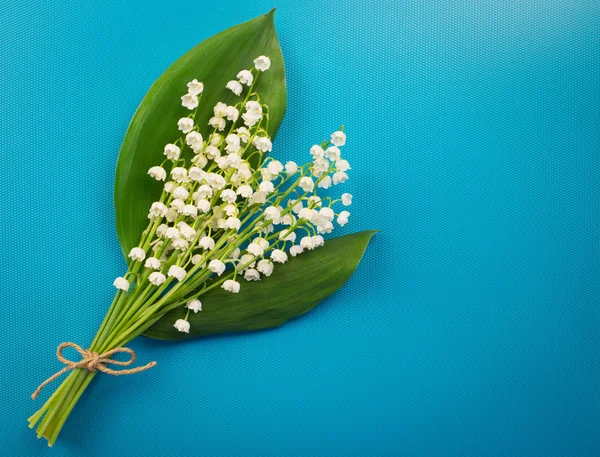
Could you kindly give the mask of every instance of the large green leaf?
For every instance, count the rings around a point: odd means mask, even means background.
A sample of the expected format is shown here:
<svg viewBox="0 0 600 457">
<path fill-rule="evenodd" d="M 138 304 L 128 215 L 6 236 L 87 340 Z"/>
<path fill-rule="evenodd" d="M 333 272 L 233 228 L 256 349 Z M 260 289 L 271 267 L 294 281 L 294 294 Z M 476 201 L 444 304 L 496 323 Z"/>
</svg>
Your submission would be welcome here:
<svg viewBox="0 0 600 457">
<path fill-rule="evenodd" d="M 212 115 L 212 109 L 219 100 L 232 105 L 236 98 L 225 86 L 228 81 L 235 78 L 240 69 L 253 67 L 253 59 L 260 55 L 270 56 L 272 64 L 270 70 L 261 74 L 255 88 L 261 95 L 261 100 L 269 106 L 269 122 L 268 129 L 271 136 L 275 135 L 283 117 L 286 105 L 286 91 L 284 62 L 274 26 L 274 11 L 224 31 L 206 40 L 189 51 L 168 68 L 151 87 L 138 108 L 130 123 L 119 154 L 115 182 L 115 203 L 117 232 L 124 255 L 138 243 L 141 234 L 147 224 L 147 212 L 151 204 L 160 195 L 161 185 L 145 176 L 149 168 L 162 162 L 164 145 L 178 139 L 177 120 L 190 112 L 181 106 L 180 97 L 187 92 L 186 83 L 195 78 L 203 82 L 205 88 L 196 119 L 203 128 L 200 133 L 206 136 L 209 132 L 208 120 Z"/>
<path fill-rule="evenodd" d="M 306 252 L 282 265 L 277 265 L 272 275 L 257 282 L 246 282 L 242 280 L 242 288 L 237 295 L 216 287 L 200 297 L 204 310 L 189 316 L 191 327 L 189 334 L 179 332 L 172 327 L 176 319 L 185 317 L 186 311 L 183 307 L 168 313 L 143 335 L 150 337 L 167 340 L 178 340 L 220 333 L 225 333 L 264 329 L 279 326 L 290 319 L 304 314 L 341 287 L 354 272 L 369 242 L 375 231 L 364 231 L 328 240 L 324 246 L 313 251 Z"/>
</svg>

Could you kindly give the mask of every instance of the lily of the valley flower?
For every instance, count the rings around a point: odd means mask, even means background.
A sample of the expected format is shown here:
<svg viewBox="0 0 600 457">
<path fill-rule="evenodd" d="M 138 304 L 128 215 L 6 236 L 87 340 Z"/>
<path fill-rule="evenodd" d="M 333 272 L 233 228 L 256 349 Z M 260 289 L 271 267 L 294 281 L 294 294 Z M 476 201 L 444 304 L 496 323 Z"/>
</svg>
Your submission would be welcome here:
<svg viewBox="0 0 600 457">
<path fill-rule="evenodd" d="M 150 176 L 158 181 L 164 181 L 166 178 L 167 174 L 164 168 L 160 166 L 152 166 L 148 171 L 148 175 L 151 175 Z"/>
<path fill-rule="evenodd" d="M 194 313 L 198 313 L 197 312 L 202 310 L 202 305 L 200 301 L 201 300 L 195 299 L 188 301 L 186 305 L 187 308 L 194 311 Z"/>
<path fill-rule="evenodd" d="M 132 248 L 128 256 L 130 258 L 133 260 L 142 261 L 145 259 L 145 251 L 138 247 L 134 247 L 136 248 Z"/>
<path fill-rule="evenodd" d="M 165 275 L 157 271 L 150 273 L 148 279 L 152 285 L 158 286 L 162 285 L 166 280 L 166 279 Z"/>
<path fill-rule="evenodd" d="M 186 107 L 187 109 L 192 110 L 199 106 L 199 101 L 197 95 L 196 95 L 189 93 L 181 97 L 182 102 L 182 106 Z"/>
<path fill-rule="evenodd" d="M 254 78 L 251 72 L 247 70 L 241 70 L 237 75 L 236 77 L 238 78 L 240 83 L 249 86 L 251 86 L 253 82 Z"/>
<path fill-rule="evenodd" d="M 194 121 L 192 118 L 186 117 L 182 117 L 178 122 L 178 129 L 183 133 L 187 134 L 187 133 L 191 132 L 194 126 Z"/>
<path fill-rule="evenodd" d="M 234 80 L 227 82 L 226 88 L 230 89 L 234 94 L 239 96 L 242 92 L 243 88 L 242 84 L 238 81 Z"/>
<path fill-rule="evenodd" d="M 227 280 L 222 284 L 222 288 L 233 293 L 238 293 L 240 290 L 240 283 L 234 280 Z"/>
<path fill-rule="evenodd" d="M 182 319 L 178 319 L 174 324 L 174 327 L 180 332 L 189 333 L 190 327 L 190 323 L 186 320 Z"/>
<path fill-rule="evenodd" d="M 269 69 L 271 65 L 271 62 L 269 58 L 265 56 L 260 56 L 254 60 L 254 62 L 256 69 L 263 72 Z"/>
<path fill-rule="evenodd" d="M 130 287 L 130 285 L 129 281 L 122 277 L 117 277 L 114 282 L 113 284 L 116 288 L 124 291 L 128 291 Z"/>
<path fill-rule="evenodd" d="M 176 265 L 172 265 L 169 269 L 167 273 L 169 277 L 172 277 L 178 280 L 178 281 L 182 281 L 184 278 L 186 274 L 186 270 L 183 268 Z"/>
<path fill-rule="evenodd" d="M 173 144 L 167 144 L 164 149 L 164 153 L 166 157 L 172 160 L 178 160 L 181 151 L 179 147 L 177 145 Z"/>
</svg>

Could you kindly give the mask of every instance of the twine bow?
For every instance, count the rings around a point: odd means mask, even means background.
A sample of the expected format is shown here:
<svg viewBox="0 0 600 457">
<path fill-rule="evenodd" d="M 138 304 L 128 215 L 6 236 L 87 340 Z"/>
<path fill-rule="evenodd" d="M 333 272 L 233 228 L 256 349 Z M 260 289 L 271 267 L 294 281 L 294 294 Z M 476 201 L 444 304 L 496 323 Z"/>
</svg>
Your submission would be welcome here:
<svg viewBox="0 0 600 457">
<path fill-rule="evenodd" d="M 119 347 L 103 353 L 99 354 L 93 351 L 84 349 L 75 343 L 71 342 L 63 342 L 58 346 L 56 354 L 59 361 L 66 365 L 63 369 L 59 371 L 44 381 L 31 396 L 35 400 L 43 388 L 66 372 L 75 368 L 86 369 L 90 371 L 99 371 L 116 376 L 133 374 L 147 370 L 155 366 L 156 362 L 153 361 L 143 366 L 127 369 L 115 370 L 107 367 L 107 363 L 120 366 L 128 366 L 135 362 L 136 358 L 136 354 L 132 349 L 125 347 Z M 63 356 L 62 352 L 65 347 L 72 347 L 83 357 L 78 363 L 67 359 Z M 117 353 L 126 353 L 130 355 L 129 360 L 124 361 L 112 360 L 110 357 Z"/>
</svg>

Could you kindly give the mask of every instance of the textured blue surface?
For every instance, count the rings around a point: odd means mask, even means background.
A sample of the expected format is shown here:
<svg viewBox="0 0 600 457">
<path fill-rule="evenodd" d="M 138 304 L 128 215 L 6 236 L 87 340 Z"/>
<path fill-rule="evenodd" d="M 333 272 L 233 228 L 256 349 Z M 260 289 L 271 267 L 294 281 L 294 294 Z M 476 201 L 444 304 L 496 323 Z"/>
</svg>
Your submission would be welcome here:
<svg viewBox="0 0 600 457">
<path fill-rule="evenodd" d="M 10 456 L 144 455 L 265 456 L 600 456 L 599 326 L 600 322 L 600 7 L 599 1 L 333 1 L 107 2 L 4 0 L 0 2 L 0 80 L 1 224 L 4 248 L 1 289 L 0 454 Z M 41 404 L 28 397 L 40 381 L 59 368 L 53 349 L 64 340 L 89 343 L 113 295 L 112 280 L 124 267 L 114 228 L 112 185 L 117 152 L 129 120 L 146 90 L 167 66 L 194 44 L 215 33 L 273 8 L 288 72 L 289 108 L 275 145 L 276 156 L 299 161 L 307 157 L 308 148 L 344 122 L 350 137 L 345 151 L 354 168 L 345 189 L 356 195 L 348 231 L 381 228 L 355 275 L 341 291 L 306 316 L 274 331 L 169 344 L 141 339 L 132 344 L 142 361 L 159 361 L 151 372 L 129 377 L 98 376 L 51 451 L 26 428 L 26 418 Z"/>
</svg>

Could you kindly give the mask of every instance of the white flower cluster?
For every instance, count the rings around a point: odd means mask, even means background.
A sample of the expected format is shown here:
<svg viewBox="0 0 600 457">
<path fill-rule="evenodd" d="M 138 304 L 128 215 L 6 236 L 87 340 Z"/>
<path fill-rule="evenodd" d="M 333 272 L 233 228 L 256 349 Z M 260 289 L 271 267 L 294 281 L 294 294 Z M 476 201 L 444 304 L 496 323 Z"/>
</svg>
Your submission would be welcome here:
<svg viewBox="0 0 600 457">
<path fill-rule="evenodd" d="M 334 228 L 334 221 L 340 226 L 347 224 L 350 213 L 345 210 L 336 212 L 334 205 L 350 206 L 353 196 L 345 192 L 339 199 L 318 196 L 317 191 L 347 182 L 350 165 L 341 155 L 340 148 L 345 145 L 347 135 L 342 131 L 333 132 L 330 140 L 309 149 L 313 159 L 302 167 L 291 161 L 284 164 L 266 155 L 272 150 L 272 143 L 266 128 L 268 108 L 253 90 L 260 74 L 271 67 L 269 57 L 261 56 L 254 60 L 254 68 L 241 70 L 226 86 L 237 96 L 244 96 L 240 102 L 229 106 L 221 102 L 217 103 L 207 124 L 213 129 L 205 137 L 195 118 L 196 112 L 177 121 L 181 137 L 164 147 L 165 159 L 161 165 L 150 168 L 147 173 L 152 179 L 165 182 L 160 200 L 152 203 L 148 215 L 149 225 L 140 242 L 129 254 L 131 261 L 129 274 L 115 279 L 114 286 L 124 292 L 130 289 L 128 275 L 134 278 L 135 286 L 147 290 L 158 288 L 159 295 L 174 283 L 167 295 L 177 290 L 189 312 L 201 312 L 202 306 L 198 297 L 211 287 L 218 286 L 233 293 L 240 292 L 239 276 L 248 281 L 258 281 L 273 274 L 275 263 L 283 263 L 307 250 L 312 250 L 324 244 L 323 234 L 329 234 Z M 181 98 L 183 107 L 196 111 L 204 85 L 195 79 L 188 83 L 188 93 Z M 177 320 L 174 326 L 178 331 L 189 332 L 190 325 L 186 318 Z M 205 287 L 208 277 L 216 277 L 211 286 Z"/>
</svg>

